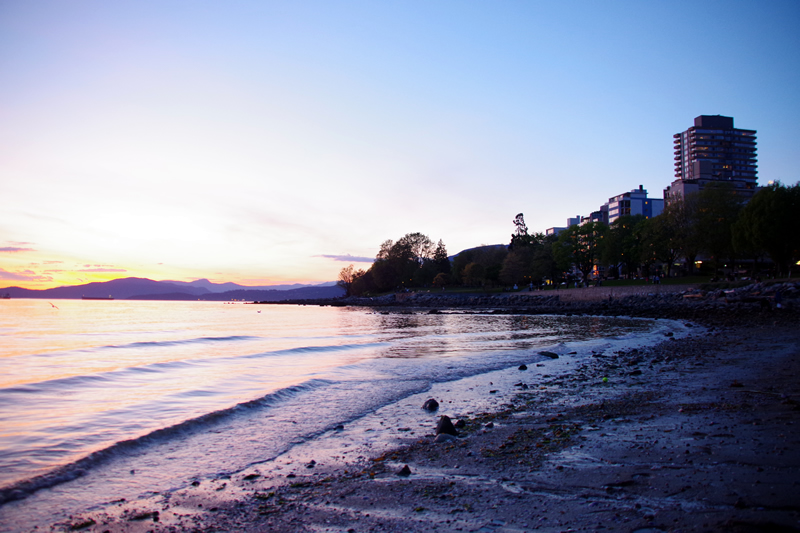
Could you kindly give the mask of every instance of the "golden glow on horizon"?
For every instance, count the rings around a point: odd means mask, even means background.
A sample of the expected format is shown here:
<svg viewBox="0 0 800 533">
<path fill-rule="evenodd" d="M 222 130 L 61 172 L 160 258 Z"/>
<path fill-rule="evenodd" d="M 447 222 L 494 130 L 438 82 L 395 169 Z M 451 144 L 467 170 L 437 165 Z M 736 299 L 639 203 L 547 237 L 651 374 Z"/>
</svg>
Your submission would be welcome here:
<svg viewBox="0 0 800 533">
<path fill-rule="evenodd" d="M 300 278 L 278 274 L 270 277 L 264 276 L 257 272 L 249 272 L 232 268 L 226 272 L 207 272 L 196 269 L 177 268 L 161 264 L 153 266 L 122 266 L 115 264 L 85 261 L 72 257 L 57 257 L 34 250 L 19 251 L 0 253 L 0 289 L 10 287 L 40 290 L 64 286 L 71 286 L 131 277 L 146 278 L 154 280 L 170 280 L 190 282 L 199 279 L 207 279 L 213 283 L 224 283 L 231 282 L 246 286 L 262 286 L 300 283 L 305 284 L 316 284 L 335 280 L 341 267 L 338 263 L 329 259 L 323 260 L 332 266 L 324 269 L 331 272 L 329 279 Z"/>
</svg>

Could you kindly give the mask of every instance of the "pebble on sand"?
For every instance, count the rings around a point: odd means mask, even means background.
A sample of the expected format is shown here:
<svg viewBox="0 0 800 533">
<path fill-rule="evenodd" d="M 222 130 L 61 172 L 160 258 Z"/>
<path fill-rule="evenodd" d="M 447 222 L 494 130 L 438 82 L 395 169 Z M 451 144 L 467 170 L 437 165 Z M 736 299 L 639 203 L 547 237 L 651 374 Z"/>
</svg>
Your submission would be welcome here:
<svg viewBox="0 0 800 533">
<path fill-rule="evenodd" d="M 423 403 L 423 409 L 433 412 L 439 409 L 439 403 L 435 400 L 436 399 L 430 398 Z"/>
<path fill-rule="evenodd" d="M 437 435 L 442 434 L 448 434 L 454 436 L 458 435 L 457 431 L 449 417 L 445 415 L 442 415 L 437 425 L 436 432 Z"/>
</svg>

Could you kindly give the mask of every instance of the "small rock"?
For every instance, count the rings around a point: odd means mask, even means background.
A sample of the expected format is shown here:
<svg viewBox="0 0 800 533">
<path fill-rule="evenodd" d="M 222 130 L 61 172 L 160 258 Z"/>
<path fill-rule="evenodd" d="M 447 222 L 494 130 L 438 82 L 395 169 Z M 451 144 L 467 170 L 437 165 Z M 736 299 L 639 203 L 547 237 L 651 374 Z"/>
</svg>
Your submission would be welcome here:
<svg viewBox="0 0 800 533">
<path fill-rule="evenodd" d="M 540 355 L 547 357 L 551 359 L 556 359 L 559 357 L 556 353 L 548 351 L 540 351 L 539 354 Z"/>
<path fill-rule="evenodd" d="M 441 433 L 443 434 L 438 434 L 434 440 L 434 444 L 435 443 L 451 442 L 457 440 L 457 437 L 453 435 L 449 434 Z"/>
<path fill-rule="evenodd" d="M 483 427 L 490 429 L 494 427 L 494 426 L 493 422 L 489 422 Z"/>
<path fill-rule="evenodd" d="M 423 409 L 433 412 L 439 409 L 439 404 L 435 399 L 431 398 L 427 400 L 426 400 L 423 405 Z"/>
<path fill-rule="evenodd" d="M 522 371 L 526 370 L 529 368 L 524 364 L 521 365 L 517 368 Z"/>
<path fill-rule="evenodd" d="M 310 469 L 315 467 L 316 463 L 316 461 L 312 459 L 305 467 Z"/>
<path fill-rule="evenodd" d="M 404 465 L 397 473 L 397 475 L 402 477 L 406 477 L 410 476 L 411 472 L 410 468 L 408 465 Z"/>
<path fill-rule="evenodd" d="M 437 425 L 436 432 L 437 435 L 442 434 L 448 434 L 453 436 L 457 436 L 457 432 L 451 420 L 447 415 L 442 415 Z"/>
</svg>

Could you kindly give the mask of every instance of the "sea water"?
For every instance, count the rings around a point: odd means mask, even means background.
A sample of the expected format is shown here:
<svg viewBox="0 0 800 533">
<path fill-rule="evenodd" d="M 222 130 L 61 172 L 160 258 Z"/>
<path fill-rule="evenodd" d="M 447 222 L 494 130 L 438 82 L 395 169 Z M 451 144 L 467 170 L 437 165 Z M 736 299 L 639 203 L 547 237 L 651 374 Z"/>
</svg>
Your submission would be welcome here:
<svg viewBox="0 0 800 533">
<path fill-rule="evenodd" d="M 540 350 L 583 346 L 614 347 L 632 339 L 642 343 L 680 325 L 641 319 L 493 314 L 489 312 L 389 313 L 363 308 L 244 304 L 240 303 L 61 300 L 31 300 L 0 300 L 0 530 L 13 516 L 52 518 L 119 498 L 134 499 L 144 492 L 176 490 L 194 481 L 230 475 L 256 465 L 268 465 L 294 448 L 325 439 L 330 432 L 441 384 L 465 380 L 537 359 Z"/>
</svg>

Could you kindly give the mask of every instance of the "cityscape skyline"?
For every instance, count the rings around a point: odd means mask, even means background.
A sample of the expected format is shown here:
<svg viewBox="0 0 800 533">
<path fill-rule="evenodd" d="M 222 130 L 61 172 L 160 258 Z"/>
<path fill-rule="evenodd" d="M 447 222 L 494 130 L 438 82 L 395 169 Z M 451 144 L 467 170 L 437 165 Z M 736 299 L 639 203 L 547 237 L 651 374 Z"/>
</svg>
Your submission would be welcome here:
<svg viewBox="0 0 800 533">
<path fill-rule="evenodd" d="M 603 200 L 638 187 L 660 192 L 674 179 L 672 139 L 699 115 L 722 115 L 758 132 L 759 181 L 797 182 L 794 156 L 800 140 L 800 106 L 792 94 L 800 76 L 800 48 L 795 31 L 800 9 L 794 2 L 618 3 L 603 7 L 586 1 L 566 6 L 428 4 L 376 5 L 362 2 L 285 4 L 244 2 L 222 8 L 212 3 L 86 3 L 67 5 L 52 1 L 38 4 L 4 3 L 0 13 L 0 194 L 5 199 L 0 222 L 0 286 L 43 288 L 131 276 L 186 280 L 201 278 L 250 285 L 333 281 L 343 265 L 372 261 L 382 242 L 416 230 L 445 243 L 450 254 L 479 245 L 508 242 L 515 213 L 523 212 L 531 231 L 542 232 L 574 213 L 591 213 Z M 683 17 L 690 5 L 697 17 Z M 702 51 L 693 37 L 703 34 Z"/>
</svg>

